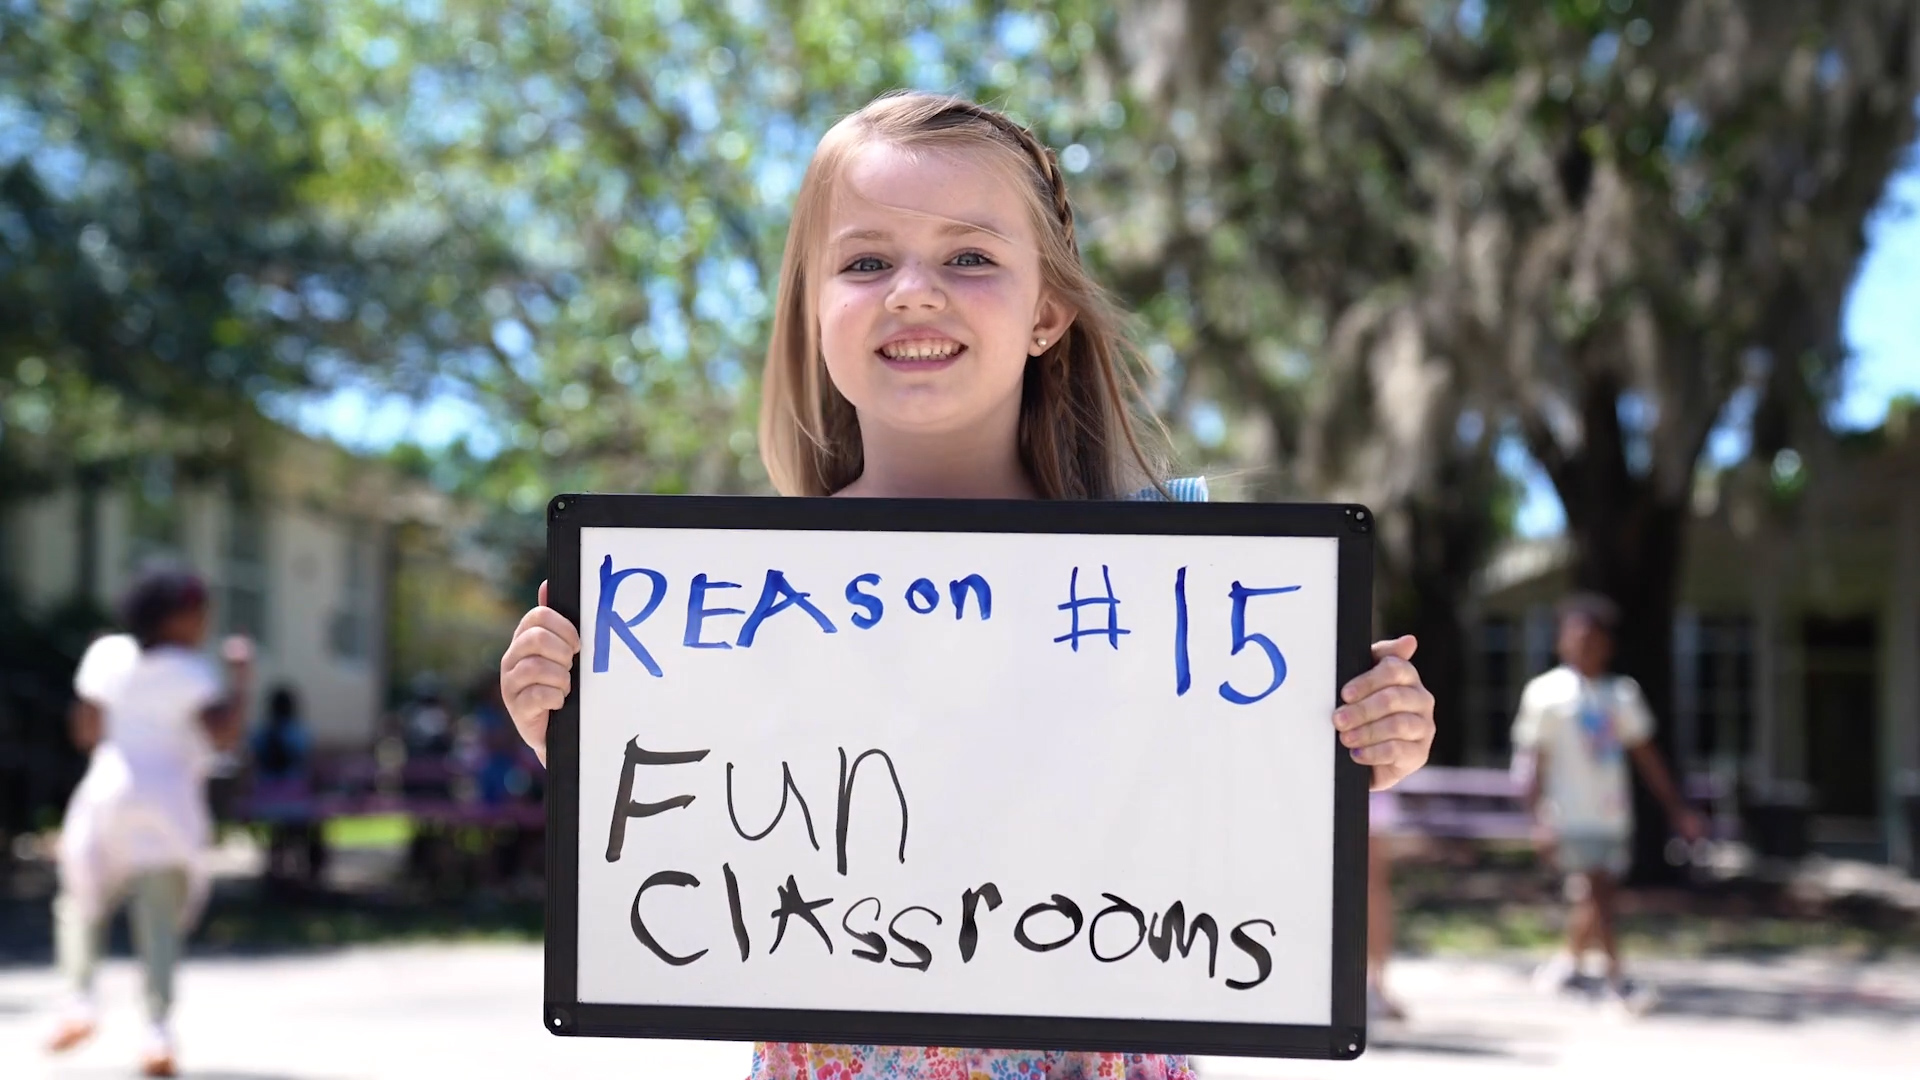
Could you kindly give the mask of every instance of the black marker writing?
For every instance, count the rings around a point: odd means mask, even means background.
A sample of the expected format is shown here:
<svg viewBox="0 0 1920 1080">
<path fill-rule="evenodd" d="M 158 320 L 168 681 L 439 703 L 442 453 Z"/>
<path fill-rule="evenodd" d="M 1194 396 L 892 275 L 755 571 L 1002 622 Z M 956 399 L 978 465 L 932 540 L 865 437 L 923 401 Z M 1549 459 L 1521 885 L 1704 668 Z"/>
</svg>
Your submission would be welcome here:
<svg viewBox="0 0 1920 1080">
<path fill-rule="evenodd" d="M 816 851 L 820 849 L 814 830 L 808 805 L 793 779 L 788 762 L 782 761 L 783 782 L 780 803 L 771 823 L 757 834 L 749 834 L 741 826 L 734 809 L 733 784 L 734 762 L 726 763 L 726 797 L 729 817 L 735 832 L 745 840 L 758 841 L 769 835 L 781 820 L 787 807 L 789 792 L 798 802 L 809 840 Z"/>
<path fill-rule="evenodd" d="M 646 891 L 657 885 L 665 885 L 683 887 L 699 887 L 699 881 L 692 874 L 674 870 L 661 870 L 649 876 L 635 893 L 630 913 L 630 927 L 637 940 L 668 965 L 681 966 L 692 963 L 707 954 L 707 948 L 686 956 L 677 956 L 668 952 L 655 938 L 645 924 L 640 912 L 640 902 Z"/>
<path fill-rule="evenodd" d="M 641 765 L 673 765 L 699 762 L 709 754 L 709 750 L 670 752 L 649 751 L 639 747 L 636 736 L 625 748 L 623 765 L 611 822 L 606 858 L 609 863 L 620 859 L 628 819 L 649 817 L 656 814 L 690 805 L 695 799 L 694 795 L 684 794 L 657 802 L 643 803 L 633 801 L 632 794 L 636 770 Z"/>
<path fill-rule="evenodd" d="M 1034 904 L 1023 912 L 1015 927 L 1015 939 L 1020 945 L 1034 952 L 1045 952 L 1064 947 L 1076 937 L 1082 928 L 1084 921 L 1081 909 L 1069 898 L 1057 893 L 1052 895 L 1051 902 Z M 1026 931 L 1026 923 L 1034 917 L 1050 913 L 1061 914 L 1071 922 L 1071 928 L 1064 938 L 1049 943 L 1037 943 Z"/>
<path fill-rule="evenodd" d="M 978 929 L 976 922 L 976 907 L 979 901 L 985 899 L 989 913 L 1000 907 L 1003 899 L 995 883 L 987 882 L 978 888 L 964 891 L 962 895 L 962 916 L 958 942 L 962 962 L 969 962 L 977 949 Z"/>
<path fill-rule="evenodd" d="M 892 960 L 892 965 L 924 972 L 930 968 L 933 954 L 923 942 L 901 935 L 896 926 L 902 918 L 913 912 L 923 912 L 932 916 L 937 927 L 944 922 L 939 914 L 924 906 L 910 906 L 898 912 L 888 923 L 888 932 L 895 942 L 903 946 L 917 958 L 913 961 Z"/>
<path fill-rule="evenodd" d="M 831 897 L 815 901 L 806 901 L 800 895 L 798 886 L 794 876 L 789 874 L 785 885 L 778 888 L 779 907 L 770 914 L 777 920 L 776 938 L 768 953 L 776 952 L 781 943 L 790 916 L 800 916 L 815 930 L 831 954 L 834 949 L 830 937 L 813 912 L 817 909 L 833 902 Z"/>
<path fill-rule="evenodd" d="M 860 754 L 849 767 L 845 749 L 839 748 L 840 764 L 836 832 L 837 871 L 843 876 L 848 873 L 847 847 L 853 786 L 861 763 L 871 756 L 878 755 L 886 765 L 899 801 L 901 819 L 898 858 L 900 863 L 905 864 L 909 811 L 906 797 L 893 761 L 887 753 L 878 749 L 870 749 Z"/>
<path fill-rule="evenodd" d="M 1109 905 L 1096 914 L 1088 928 L 1089 946 L 1093 956 L 1100 962 L 1111 963 L 1124 959 L 1140 948 L 1147 938 L 1147 917 L 1140 908 L 1110 893 L 1102 893 L 1103 897 L 1109 901 Z M 1135 941 L 1122 952 L 1110 956 L 1102 954 L 1098 941 L 1098 931 L 1101 920 L 1111 914 L 1123 914 L 1131 917 L 1136 924 Z"/>
<path fill-rule="evenodd" d="M 1202 911 L 1193 920 L 1191 932 L 1187 932 L 1183 902 L 1174 901 L 1163 916 L 1154 916 L 1149 933 L 1149 950 L 1161 961 L 1168 961 L 1172 948 L 1177 946 L 1183 958 L 1188 957 L 1199 935 L 1204 933 L 1208 940 L 1208 978 L 1215 976 L 1219 939 L 1218 927 L 1212 916 Z"/>
<path fill-rule="evenodd" d="M 1218 980 L 1218 952 L 1223 939 L 1214 917 L 1202 911 L 1189 920 L 1184 902 L 1175 899 L 1163 912 L 1151 913 L 1116 893 L 1102 892 L 1105 905 L 1088 920 L 1077 901 L 1060 893 L 1026 908 L 1012 924 L 1000 923 L 1002 934 L 1010 927 L 1014 943 L 1031 952 L 1084 958 L 1085 953 L 1063 952 L 1085 932 L 1089 955 L 1099 964 L 1140 963 L 1141 948 L 1163 965 L 1171 960 L 1175 949 L 1188 958 L 1206 937 L 1206 981 Z M 916 930 L 908 920 L 917 914 L 928 917 L 934 928 L 944 927 L 949 909 L 909 904 L 887 917 L 886 904 L 879 896 L 865 896 L 842 906 L 839 927 L 852 943 L 849 954 L 860 961 L 925 973 L 934 965 L 938 935 Z M 831 956 L 838 952 L 825 924 L 836 901 L 831 897 L 808 899 L 791 873 L 775 890 L 778 906 L 768 913 L 775 932 L 768 956 L 782 948 L 791 921 L 797 918 L 811 927 Z M 629 919 L 635 939 L 664 964 L 684 967 L 706 956 L 708 949 L 678 956 L 662 944 L 660 928 L 642 919 L 643 894 L 656 886 L 698 888 L 701 882 L 690 873 L 664 869 L 648 877 L 634 896 Z M 1237 992 L 1254 989 L 1272 980 L 1275 954 L 1254 932 L 1262 928 L 1269 938 L 1278 937 L 1274 922 L 1255 917 L 1236 924 L 1225 938 L 1252 963 L 1251 977 L 1226 977 L 1225 987 Z M 981 905 L 990 913 L 1003 906 L 1002 890 L 993 882 L 960 892 L 958 950 L 962 964 L 970 962 L 979 952 Z M 728 911 L 741 962 L 753 956 L 739 882 L 730 863 L 722 863 Z"/>
<path fill-rule="evenodd" d="M 738 882 L 730 865 L 723 863 L 722 867 L 728 896 L 729 908 L 732 926 L 742 961 L 746 961 L 750 955 L 750 940 L 744 921 Z"/>
<path fill-rule="evenodd" d="M 867 897 L 854 902 L 843 915 L 842 924 L 843 930 L 857 940 L 866 944 L 867 949 L 853 949 L 851 955 L 857 958 L 877 963 L 882 963 L 886 959 L 887 947 L 884 938 L 878 932 L 856 931 L 849 925 L 850 918 L 864 903 L 873 902 L 875 909 L 874 917 L 876 925 L 882 912 L 881 902 L 878 897 Z"/>
<path fill-rule="evenodd" d="M 1271 956 L 1266 947 L 1256 942 L 1245 932 L 1245 928 L 1251 926 L 1263 926 L 1272 934 L 1277 936 L 1275 925 L 1265 919 L 1251 919 L 1236 925 L 1230 934 L 1231 940 L 1254 960 L 1257 970 L 1257 976 L 1251 980 L 1237 980 L 1230 978 L 1226 980 L 1226 986 L 1238 990 L 1246 990 L 1258 986 L 1268 978 L 1272 970 Z"/>
</svg>

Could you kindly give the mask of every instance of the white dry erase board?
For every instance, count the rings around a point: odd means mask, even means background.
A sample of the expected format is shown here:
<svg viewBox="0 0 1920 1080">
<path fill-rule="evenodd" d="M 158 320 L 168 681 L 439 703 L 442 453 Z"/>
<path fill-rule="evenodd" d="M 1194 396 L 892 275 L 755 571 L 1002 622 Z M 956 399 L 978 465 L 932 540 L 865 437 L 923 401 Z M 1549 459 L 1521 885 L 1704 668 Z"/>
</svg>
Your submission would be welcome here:
<svg viewBox="0 0 1920 1080">
<path fill-rule="evenodd" d="M 1369 665 L 1372 517 L 1360 506 L 853 500 L 567 494 L 548 504 L 550 599 L 583 635 L 572 692 L 550 723 L 545 1026 L 557 1034 L 1141 1051 L 1349 1058 L 1363 1049 L 1367 771 L 1341 751 L 1330 721 L 1339 686 Z"/>
</svg>

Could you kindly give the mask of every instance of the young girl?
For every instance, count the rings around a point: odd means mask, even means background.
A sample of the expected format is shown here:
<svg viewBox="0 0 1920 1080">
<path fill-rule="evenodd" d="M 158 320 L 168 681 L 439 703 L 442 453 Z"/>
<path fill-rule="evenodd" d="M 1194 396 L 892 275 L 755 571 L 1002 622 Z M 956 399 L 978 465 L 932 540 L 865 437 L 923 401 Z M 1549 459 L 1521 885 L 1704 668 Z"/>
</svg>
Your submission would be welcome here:
<svg viewBox="0 0 1920 1080">
<path fill-rule="evenodd" d="M 130 635 L 103 638 L 90 649 L 76 675 L 76 735 L 94 742 L 87 772 L 70 800 L 58 847 L 59 892 L 55 904 L 56 957 L 74 992 L 74 1002 L 49 1042 L 50 1051 L 66 1051 L 88 1038 L 96 1028 L 91 986 L 106 923 L 122 901 L 128 902 L 133 939 L 145 972 L 149 1033 L 140 1064 L 146 1076 L 174 1076 L 174 1052 L 167 1022 L 173 998 L 173 969 L 205 894 L 198 861 L 212 834 L 204 787 L 214 751 L 234 747 L 243 729 L 252 648 L 246 638 L 229 638 L 225 646 L 232 686 L 228 697 L 218 671 L 197 650 L 207 635 L 207 591 L 198 578 L 181 570 L 161 569 L 144 573 L 124 596 L 121 615 Z"/>
<path fill-rule="evenodd" d="M 883 97 L 836 125 L 822 140 L 803 180 L 784 255 L 764 382 L 760 451 L 779 492 L 805 496 L 1088 499 L 1205 497 L 1197 481 L 1167 483 L 1134 434 L 1139 395 L 1130 376 L 1120 316 L 1081 265 L 1064 178 L 1050 149 L 1000 113 L 951 97 L 901 92 Z M 803 1080 L 855 1074 L 921 1080 L 952 1077 L 1167 1080 L 1195 1075 L 1185 1057 L 928 1048 L 763 1044 L 754 1051 L 753 1080 Z M 1404 638 L 1374 645 L 1375 667 L 1345 687 L 1333 721 L 1356 760 L 1374 767 L 1374 787 L 1386 788 L 1424 763 L 1433 734 L 1432 701 L 1409 662 L 1415 642 Z M 579 640 L 576 629 L 547 606 L 544 584 L 538 606 L 523 618 L 501 663 L 503 697 L 522 736 L 544 757 L 549 712 L 563 702 Z"/>
</svg>

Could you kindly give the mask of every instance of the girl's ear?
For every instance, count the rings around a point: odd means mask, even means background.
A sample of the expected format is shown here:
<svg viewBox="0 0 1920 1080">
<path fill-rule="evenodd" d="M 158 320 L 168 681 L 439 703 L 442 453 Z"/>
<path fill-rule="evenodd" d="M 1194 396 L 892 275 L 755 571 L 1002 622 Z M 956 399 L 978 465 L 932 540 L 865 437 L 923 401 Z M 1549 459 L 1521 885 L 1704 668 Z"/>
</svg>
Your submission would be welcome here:
<svg viewBox="0 0 1920 1080">
<path fill-rule="evenodd" d="M 1037 356 L 1049 349 L 1064 337 L 1077 315 L 1075 310 L 1052 295 L 1044 295 L 1037 309 L 1034 325 L 1029 336 L 1028 351 L 1030 356 Z"/>
</svg>

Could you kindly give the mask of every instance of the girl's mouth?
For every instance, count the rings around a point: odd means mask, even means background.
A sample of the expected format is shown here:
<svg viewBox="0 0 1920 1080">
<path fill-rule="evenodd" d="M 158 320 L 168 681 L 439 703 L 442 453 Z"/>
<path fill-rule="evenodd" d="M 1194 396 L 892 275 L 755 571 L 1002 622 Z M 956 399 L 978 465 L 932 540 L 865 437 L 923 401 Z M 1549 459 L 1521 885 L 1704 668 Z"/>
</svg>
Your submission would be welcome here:
<svg viewBox="0 0 1920 1080">
<path fill-rule="evenodd" d="M 875 354 L 892 369 L 906 371 L 925 371 L 938 370 L 951 365 L 966 352 L 966 346 L 951 340 L 922 340 L 892 343 L 876 350 Z"/>
</svg>

